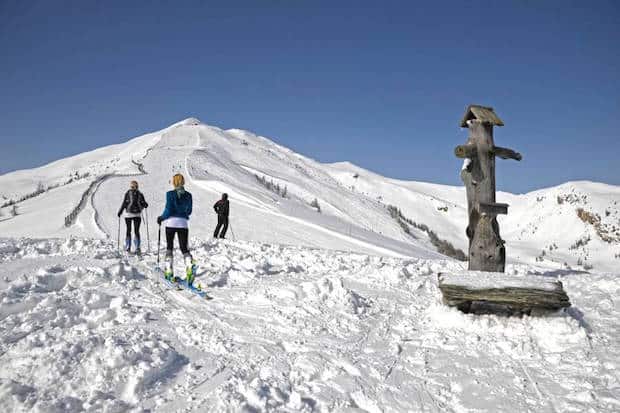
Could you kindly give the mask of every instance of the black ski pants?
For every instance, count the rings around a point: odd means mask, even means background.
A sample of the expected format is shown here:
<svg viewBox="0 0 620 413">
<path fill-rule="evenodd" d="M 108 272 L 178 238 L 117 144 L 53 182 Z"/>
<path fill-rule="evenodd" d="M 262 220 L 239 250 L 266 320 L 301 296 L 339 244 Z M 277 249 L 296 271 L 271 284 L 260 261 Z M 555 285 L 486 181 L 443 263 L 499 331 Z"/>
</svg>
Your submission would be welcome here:
<svg viewBox="0 0 620 413">
<path fill-rule="evenodd" d="M 132 223 L 133 221 L 133 225 L 135 234 L 135 239 L 140 240 L 140 233 L 141 217 L 133 217 L 131 218 L 125 218 L 126 226 L 126 237 L 127 239 L 131 238 L 131 229 Z"/>
<path fill-rule="evenodd" d="M 225 235 L 227 231 L 228 225 L 228 216 L 222 215 L 218 215 L 218 222 L 213 235 L 216 238 L 225 238 Z M 221 228 L 221 233 L 220 231 Z"/>
<path fill-rule="evenodd" d="M 167 244 L 166 249 L 171 252 L 174 248 L 174 239 L 175 235 L 178 235 L 179 244 L 181 251 L 184 255 L 189 254 L 188 243 L 188 228 L 176 228 L 166 227 L 166 242 Z"/>
</svg>

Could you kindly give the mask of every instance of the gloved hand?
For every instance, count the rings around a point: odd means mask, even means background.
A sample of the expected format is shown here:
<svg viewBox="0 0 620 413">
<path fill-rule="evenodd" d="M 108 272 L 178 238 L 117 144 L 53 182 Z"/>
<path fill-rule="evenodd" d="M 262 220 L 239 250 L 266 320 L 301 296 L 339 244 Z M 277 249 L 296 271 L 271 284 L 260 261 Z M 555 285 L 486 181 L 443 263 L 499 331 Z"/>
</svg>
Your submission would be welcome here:
<svg viewBox="0 0 620 413">
<path fill-rule="evenodd" d="M 118 215 L 119 219 L 121 217 L 122 213 L 122 211 L 119 211 L 117 215 Z"/>
<path fill-rule="evenodd" d="M 158 218 L 157 216 L 157 221 L 158 225 L 162 225 L 161 224 L 163 220 L 161 216 L 159 216 Z"/>
</svg>

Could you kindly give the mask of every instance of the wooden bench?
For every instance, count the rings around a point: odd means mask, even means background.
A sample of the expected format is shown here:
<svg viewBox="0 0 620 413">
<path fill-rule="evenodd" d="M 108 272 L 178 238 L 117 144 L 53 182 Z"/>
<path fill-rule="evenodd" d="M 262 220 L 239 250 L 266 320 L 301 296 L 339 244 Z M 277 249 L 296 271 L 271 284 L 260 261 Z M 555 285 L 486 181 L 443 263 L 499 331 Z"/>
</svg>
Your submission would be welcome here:
<svg viewBox="0 0 620 413">
<path fill-rule="evenodd" d="M 554 311 L 571 306 L 568 296 L 564 290 L 561 281 L 548 277 L 533 275 L 516 275 L 512 276 L 501 273 L 474 271 L 464 271 L 460 273 L 438 273 L 438 284 L 445 304 L 459 308 L 462 312 L 485 313 L 530 314 L 533 310 L 540 311 Z"/>
</svg>

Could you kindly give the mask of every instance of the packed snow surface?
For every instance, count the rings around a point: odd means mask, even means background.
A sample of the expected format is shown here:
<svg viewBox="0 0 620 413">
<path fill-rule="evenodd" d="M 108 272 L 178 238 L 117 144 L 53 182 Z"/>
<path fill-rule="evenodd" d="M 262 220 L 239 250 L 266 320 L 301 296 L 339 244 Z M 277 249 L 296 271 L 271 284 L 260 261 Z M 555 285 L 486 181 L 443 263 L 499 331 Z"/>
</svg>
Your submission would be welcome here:
<svg viewBox="0 0 620 413">
<path fill-rule="evenodd" d="M 620 332 L 618 328 L 620 279 L 609 275 L 564 272 L 560 277 L 574 305 L 570 310 L 545 317 L 470 316 L 441 304 L 435 273 L 462 270 L 461 264 L 451 260 L 401 259 L 297 247 L 241 242 L 193 240 L 195 257 L 202 264 L 196 281 L 213 297 L 205 301 L 187 291 L 168 290 L 152 269 L 156 254 L 147 255 L 144 261 L 118 257 L 115 246 L 107 241 L 73 239 L 65 240 L 5 240 L 0 243 L 1 278 L 0 307 L 0 411 L 270 411 L 459 411 L 616 411 L 620 410 L 618 370 Z M 508 266 L 517 277 L 540 269 Z"/>
<path fill-rule="evenodd" d="M 459 286 L 474 290 L 487 289 L 517 288 L 542 290 L 551 291 L 556 291 L 559 287 L 555 277 L 547 277 L 540 275 L 524 275 L 516 277 L 517 273 L 513 270 L 511 274 L 485 272 L 479 271 L 467 271 L 443 274 L 439 274 L 440 279 L 446 284 L 455 286 Z"/>
</svg>

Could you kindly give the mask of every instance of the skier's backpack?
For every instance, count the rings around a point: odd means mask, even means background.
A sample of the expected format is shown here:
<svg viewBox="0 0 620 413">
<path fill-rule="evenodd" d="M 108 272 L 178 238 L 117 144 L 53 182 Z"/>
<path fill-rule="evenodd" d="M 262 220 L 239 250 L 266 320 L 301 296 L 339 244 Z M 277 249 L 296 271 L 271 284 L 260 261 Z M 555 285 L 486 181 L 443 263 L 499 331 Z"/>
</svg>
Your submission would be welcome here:
<svg viewBox="0 0 620 413">
<path fill-rule="evenodd" d="M 129 190 L 128 193 L 129 198 L 129 202 L 127 206 L 127 211 L 131 213 L 141 213 L 142 209 L 140 202 L 139 192 L 136 190 Z"/>
</svg>

